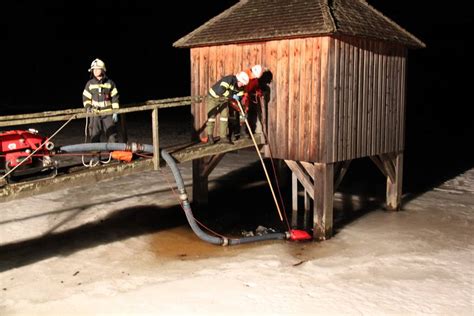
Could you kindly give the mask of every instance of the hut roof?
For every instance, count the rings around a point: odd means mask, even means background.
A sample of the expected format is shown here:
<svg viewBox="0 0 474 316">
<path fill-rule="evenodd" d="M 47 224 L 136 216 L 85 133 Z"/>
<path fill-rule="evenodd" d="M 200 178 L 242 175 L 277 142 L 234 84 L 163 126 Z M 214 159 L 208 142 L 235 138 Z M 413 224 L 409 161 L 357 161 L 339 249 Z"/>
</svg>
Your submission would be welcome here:
<svg viewBox="0 0 474 316">
<path fill-rule="evenodd" d="M 176 41 L 172 46 L 181 47 L 209 46 L 236 43 L 263 41 L 289 38 L 334 35 L 338 34 L 364 37 L 400 43 L 411 48 L 420 48 L 425 47 L 424 43 L 371 6 L 363 0 L 241 0 L 236 4 L 210 20 L 190 33 Z"/>
</svg>

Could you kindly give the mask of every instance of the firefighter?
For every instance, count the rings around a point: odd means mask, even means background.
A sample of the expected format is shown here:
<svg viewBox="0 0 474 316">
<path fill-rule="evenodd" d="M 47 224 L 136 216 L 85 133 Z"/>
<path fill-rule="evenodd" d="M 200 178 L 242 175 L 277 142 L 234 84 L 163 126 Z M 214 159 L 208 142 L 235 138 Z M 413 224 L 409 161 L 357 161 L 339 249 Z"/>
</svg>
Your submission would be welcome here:
<svg viewBox="0 0 474 316">
<path fill-rule="evenodd" d="M 217 114 L 220 113 L 220 125 L 219 134 L 220 138 L 223 142 L 232 143 L 230 137 L 227 137 L 228 117 L 229 110 L 228 107 L 228 102 L 234 99 L 240 101 L 244 93 L 244 87 L 249 83 L 249 76 L 244 72 L 240 72 L 235 75 L 229 75 L 225 76 L 215 83 L 209 90 L 206 102 L 208 114 L 208 119 L 206 125 L 207 133 L 208 137 L 203 139 L 203 141 L 213 145 L 217 140 L 213 137 L 213 132 Z"/>
<path fill-rule="evenodd" d="M 245 113 L 240 113 L 239 117 L 240 119 L 240 137 L 247 135 L 246 128 L 245 119 L 249 114 L 249 110 L 255 112 L 257 115 L 262 112 L 259 110 L 257 106 L 259 103 L 259 99 L 262 94 L 261 90 L 259 87 L 259 80 L 264 72 L 263 67 L 259 64 L 257 64 L 245 70 L 249 77 L 249 83 L 245 86 L 244 90 L 244 94 L 242 98 L 242 104 L 244 108 Z M 256 122 L 251 121 L 252 125 L 255 126 L 251 129 L 254 130 L 255 128 Z"/>
<path fill-rule="evenodd" d="M 115 84 L 106 74 L 106 68 L 104 62 L 99 59 L 94 59 L 91 64 L 89 71 L 91 74 L 91 79 L 86 83 L 82 98 L 83 100 L 83 104 L 85 108 L 101 115 L 92 117 L 90 119 L 88 130 L 90 142 L 99 142 L 103 132 L 108 142 L 114 143 L 118 141 L 116 124 L 118 120 L 118 116 L 115 112 L 112 116 L 110 113 L 113 109 L 119 109 L 119 95 Z"/>
</svg>

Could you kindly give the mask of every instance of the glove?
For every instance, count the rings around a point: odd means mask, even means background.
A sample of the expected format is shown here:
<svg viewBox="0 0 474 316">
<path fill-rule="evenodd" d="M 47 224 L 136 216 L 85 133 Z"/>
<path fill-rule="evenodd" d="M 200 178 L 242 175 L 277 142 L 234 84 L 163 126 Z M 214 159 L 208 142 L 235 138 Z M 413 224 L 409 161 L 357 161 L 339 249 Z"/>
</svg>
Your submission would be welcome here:
<svg viewBox="0 0 474 316">
<path fill-rule="evenodd" d="M 233 95 L 233 97 L 231 97 L 237 101 L 240 101 L 240 97 L 237 95 Z"/>
<path fill-rule="evenodd" d="M 112 118 L 115 124 L 116 123 L 118 122 L 118 114 L 117 113 L 113 113 Z"/>
</svg>

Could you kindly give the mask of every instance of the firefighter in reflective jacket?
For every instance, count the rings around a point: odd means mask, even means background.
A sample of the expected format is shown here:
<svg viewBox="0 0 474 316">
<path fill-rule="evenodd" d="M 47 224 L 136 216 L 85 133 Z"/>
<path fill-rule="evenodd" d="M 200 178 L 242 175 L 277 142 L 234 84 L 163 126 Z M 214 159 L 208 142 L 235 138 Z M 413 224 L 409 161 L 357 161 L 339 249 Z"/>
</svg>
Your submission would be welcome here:
<svg viewBox="0 0 474 316">
<path fill-rule="evenodd" d="M 241 137 L 247 134 L 246 131 L 245 117 L 249 115 L 249 110 L 253 112 L 256 115 L 261 115 L 261 109 L 258 108 L 259 103 L 260 103 L 258 99 L 261 97 L 262 93 L 261 89 L 259 87 L 259 79 L 263 73 L 263 69 L 261 65 L 257 64 L 245 70 L 249 77 L 249 83 L 245 86 L 244 90 L 244 94 L 242 98 L 242 104 L 244 108 L 245 113 L 240 113 L 240 137 Z M 256 123 L 256 116 L 254 120 L 249 120 L 249 124 L 250 124 L 254 132 L 257 121 Z"/>
<path fill-rule="evenodd" d="M 119 108 L 119 94 L 114 82 L 106 76 L 106 68 L 104 62 L 98 58 L 91 62 L 91 68 L 87 71 L 91 72 L 91 79 L 86 83 L 82 98 L 84 107 L 102 115 L 96 116 L 90 118 L 90 122 L 88 128 L 90 142 L 99 142 L 103 131 L 108 142 L 117 142 L 117 129 L 115 125 L 118 119 L 117 114 L 110 115 L 111 110 Z"/>
<path fill-rule="evenodd" d="M 220 112 L 220 124 L 219 133 L 220 139 L 224 140 L 229 143 L 232 143 L 229 137 L 227 137 L 228 117 L 229 110 L 228 107 L 228 102 L 233 99 L 240 100 L 244 93 L 244 86 L 248 84 L 249 78 L 245 72 L 239 72 L 238 74 L 225 76 L 214 84 L 209 90 L 206 102 L 207 102 L 208 119 L 206 125 L 208 137 L 202 141 L 212 144 L 216 141 L 213 135 L 214 128 L 216 120 L 216 115 Z"/>
</svg>

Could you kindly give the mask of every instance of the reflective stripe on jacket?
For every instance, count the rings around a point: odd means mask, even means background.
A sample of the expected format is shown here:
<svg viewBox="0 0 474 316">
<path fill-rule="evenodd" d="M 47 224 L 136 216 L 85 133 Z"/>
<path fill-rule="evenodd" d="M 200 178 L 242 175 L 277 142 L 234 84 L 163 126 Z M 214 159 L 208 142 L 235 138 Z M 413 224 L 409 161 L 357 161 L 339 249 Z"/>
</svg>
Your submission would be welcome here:
<svg viewBox="0 0 474 316">
<path fill-rule="evenodd" d="M 241 97 L 244 92 L 243 88 L 239 88 L 237 83 L 237 79 L 235 75 L 229 75 L 225 76 L 214 84 L 209 90 L 209 95 L 215 98 L 224 97 L 229 98 L 235 95 Z"/>
<path fill-rule="evenodd" d="M 108 111 L 119 108 L 119 94 L 114 82 L 110 79 L 106 77 L 100 80 L 98 80 L 94 77 L 87 82 L 82 96 L 84 108 L 89 105 L 99 112 Z"/>
</svg>

